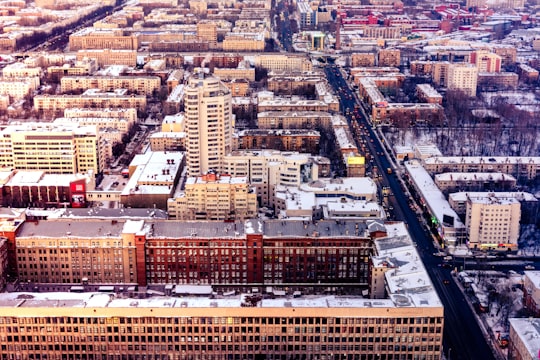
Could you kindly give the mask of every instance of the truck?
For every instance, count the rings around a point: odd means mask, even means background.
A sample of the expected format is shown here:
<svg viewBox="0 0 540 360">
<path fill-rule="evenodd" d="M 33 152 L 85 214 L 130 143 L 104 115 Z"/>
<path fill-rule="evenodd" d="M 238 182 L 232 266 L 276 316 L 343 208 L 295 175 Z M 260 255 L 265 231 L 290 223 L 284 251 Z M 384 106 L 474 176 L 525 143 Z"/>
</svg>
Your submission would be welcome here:
<svg viewBox="0 0 540 360">
<path fill-rule="evenodd" d="M 392 169 L 393 168 L 389 167 L 387 169 L 387 174 L 392 174 Z"/>
</svg>

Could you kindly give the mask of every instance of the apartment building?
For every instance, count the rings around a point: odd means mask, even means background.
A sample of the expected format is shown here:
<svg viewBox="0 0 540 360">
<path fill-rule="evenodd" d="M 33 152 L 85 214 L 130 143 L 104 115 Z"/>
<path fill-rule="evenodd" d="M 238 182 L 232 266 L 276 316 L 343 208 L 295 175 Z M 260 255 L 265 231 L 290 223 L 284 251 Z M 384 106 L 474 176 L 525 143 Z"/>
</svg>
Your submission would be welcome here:
<svg viewBox="0 0 540 360">
<path fill-rule="evenodd" d="M 138 35 L 134 34 L 128 33 L 121 29 L 108 29 L 84 28 L 69 36 L 69 47 L 70 51 L 74 51 L 92 49 L 103 49 L 126 50 L 137 50 L 139 46 L 139 40 Z"/>
<path fill-rule="evenodd" d="M 374 67 L 375 65 L 375 58 L 376 54 L 373 52 L 367 52 L 363 53 L 353 53 L 351 56 L 351 66 L 354 67 Z"/>
<path fill-rule="evenodd" d="M 259 52 L 263 52 L 265 48 L 265 37 L 263 33 L 228 33 L 225 37 L 222 43 L 223 51 L 236 51 Z"/>
<path fill-rule="evenodd" d="M 540 271 L 525 271 L 523 279 L 523 305 L 535 318 L 540 316 Z"/>
<path fill-rule="evenodd" d="M 146 96 L 142 95 L 129 95 L 126 90 L 118 89 L 113 92 L 104 92 L 94 89 L 90 89 L 79 95 L 38 95 L 34 97 L 34 108 L 40 112 L 49 115 L 61 114 L 65 109 L 70 108 L 134 108 L 138 110 L 145 111 L 147 102 Z"/>
<path fill-rule="evenodd" d="M 75 124 L 58 125 L 49 123 L 25 123 L 18 125 L 9 125 L 0 132 L 0 164 L 4 167 L 26 170 L 42 170 L 52 174 L 66 174 L 87 173 L 91 171 L 95 174 L 101 171 L 103 166 L 99 161 L 98 153 L 99 137 L 97 126 L 82 126 Z"/>
<path fill-rule="evenodd" d="M 17 62 L 10 64 L 6 65 L 2 70 L 3 77 L 10 78 L 34 77 L 39 78 L 42 74 L 43 70 L 39 67 L 35 67 L 29 66 L 22 62 Z"/>
<path fill-rule="evenodd" d="M 263 54 L 255 56 L 255 67 L 262 67 L 270 71 L 311 71 L 313 68 L 312 63 L 309 58 L 305 55 L 279 54 Z"/>
<path fill-rule="evenodd" d="M 218 77 L 223 80 L 244 79 L 250 81 L 255 81 L 255 68 L 214 68 L 214 76 Z"/>
<path fill-rule="evenodd" d="M 433 156 L 423 160 L 423 167 L 432 175 L 443 172 L 498 172 L 514 176 L 519 181 L 524 180 L 533 180 L 540 176 L 540 157 L 473 157 L 461 157 L 457 156 L 453 157 Z"/>
<path fill-rule="evenodd" d="M 310 111 L 325 112 L 329 111 L 329 105 L 325 101 L 321 100 L 297 100 L 282 98 L 278 99 L 259 101 L 258 106 L 258 111 L 261 112 L 295 112 Z"/>
<path fill-rule="evenodd" d="M 80 268 L 93 262 L 89 277 L 101 273 L 97 265 L 115 268 L 114 255 L 135 266 L 133 270 L 139 277 L 138 284 L 160 284 L 170 296 L 143 298 L 130 296 L 137 290 L 123 291 L 116 286 L 103 287 L 102 291 L 122 291 L 121 295 L 98 293 L 24 293 L 5 293 L 0 296 L 0 326 L 7 329 L 0 334 L 2 354 L 20 353 L 25 356 L 72 357 L 91 358 L 104 354 L 133 359 L 169 355 L 172 351 L 196 358 L 203 350 L 208 359 L 221 359 L 228 356 L 245 357 L 263 352 L 267 359 L 306 355 L 311 359 L 331 359 L 337 350 L 346 357 L 359 358 L 358 354 L 385 359 L 424 357 L 435 360 L 441 359 L 444 318 L 442 305 L 403 223 L 394 223 L 388 226 L 376 221 L 321 221 L 316 223 L 297 221 L 196 222 L 148 221 L 82 221 L 84 227 L 73 229 L 73 241 L 64 232 L 70 228 L 70 219 L 22 224 L 23 241 L 32 241 L 33 232 L 44 235 L 35 238 L 32 257 L 59 257 L 65 258 L 64 267 L 53 271 L 71 271 L 74 263 Z M 370 285 L 371 297 L 303 294 L 295 284 L 306 282 L 327 287 L 338 282 L 356 287 Z M 45 336 L 30 336 L 38 324 L 45 325 Z M 370 340 L 370 333 L 380 334 L 379 341 Z M 252 294 L 235 294 L 248 287 Z M 24 247 L 16 256 L 29 256 Z M 76 238 L 82 247 L 70 246 Z M 378 271 L 369 277 L 370 267 Z M 84 284 L 73 290 L 85 291 Z M 371 248 L 376 252 L 370 261 Z M 113 249 L 107 248 L 107 241 L 111 242 Z"/>
<path fill-rule="evenodd" d="M 282 93 L 290 95 L 294 94 L 298 91 L 307 89 L 310 87 L 314 88 L 316 84 L 325 80 L 325 75 L 321 72 L 308 71 L 310 72 L 270 72 L 268 75 L 268 90 L 277 93 Z"/>
<path fill-rule="evenodd" d="M 220 220 L 224 221 L 239 220 L 243 220 L 255 217 L 257 213 L 257 194 L 254 187 L 250 185 L 245 176 L 239 177 L 218 174 L 212 172 L 198 177 L 190 177 L 186 180 L 184 190 L 174 195 L 174 197 L 168 200 L 167 206 L 167 210 L 171 219 L 186 220 Z"/>
<path fill-rule="evenodd" d="M 508 359 L 515 360 L 524 360 L 533 359 L 538 356 L 539 347 L 538 344 L 538 339 L 540 336 L 540 319 L 536 318 L 509 318 L 509 325 L 510 326 L 509 333 Z"/>
<path fill-rule="evenodd" d="M 257 189 L 257 195 L 260 206 L 273 206 L 274 190 L 277 185 L 289 186 L 298 186 L 303 183 L 318 179 L 319 173 L 319 167 L 315 158 L 307 154 L 292 152 L 284 152 L 273 150 L 251 151 L 248 150 L 244 151 L 235 151 L 228 155 L 224 159 L 224 164 L 225 172 L 233 176 L 246 176 L 249 183 Z"/>
<path fill-rule="evenodd" d="M 64 111 L 64 117 L 69 118 L 106 118 L 125 119 L 131 124 L 137 122 L 137 110 L 134 108 L 65 108 Z"/>
<path fill-rule="evenodd" d="M 428 103 L 437 104 L 442 105 L 443 96 L 430 85 L 428 84 L 417 84 L 416 89 L 417 95 L 419 99 Z"/>
<path fill-rule="evenodd" d="M 487 50 L 479 50 L 471 52 L 469 59 L 470 63 L 476 65 L 478 69 L 478 72 L 486 72 L 493 73 L 493 72 L 497 73 L 501 72 L 502 57 L 498 55 Z"/>
<path fill-rule="evenodd" d="M 401 64 L 401 53 L 399 49 L 380 49 L 377 54 L 377 65 L 380 67 L 384 67 L 388 66 L 395 67 L 399 67 Z"/>
<path fill-rule="evenodd" d="M 319 151 L 320 133 L 314 130 L 300 129 L 279 130 L 271 129 L 248 129 L 237 132 L 238 140 L 238 149 L 258 150 L 259 149 L 270 149 L 284 151 L 294 151 L 304 153 L 309 153 L 313 155 L 317 155 Z"/>
<path fill-rule="evenodd" d="M 28 95 L 32 94 L 39 86 L 39 78 L 14 78 L 2 77 L 0 80 L 0 95 L 5 95 L 9 96 L 13 100 L 18 100 L 22 99 Z"/>
<path fill-rule="evenodd" d="M 515 189 L 517 182 L 516 178 L 510 175 L 501 173 L 462 173 L 448 172 L 446 173 L 436 174 L 434 178 L 436 186 L 446 194 L 448 193 L 460 191 L 509 191 Z"/>
<path fill-rule="evenodd" d="M 517 245 L 519 237 L 521 212 L 520 202 L 513 198 L 502 198 L 493 196 L 481 197 L 477 198 L 470 196 L 467 200 L 466 219 L 465 224 L 468 237 L 468 247 L 475 249 L 489 250 L 504 249 L 517 249 Z"/>
<path fill-rule="evenodd" d="M 161 79 L 157 76 L 65 76 L 60 80 L 61 90 L 64 93 L 76 91 L 85 91 L 88 89 L 98 89 L 104 92 L 110 92 L 119 89 L 124 89 L 131 93 L 150 96 L 158 91 L 161 85 Z"/>
<path fill-rule="evenodd" d="M 229 90 L 219 79 L 201 71 L 190 78 L 184 90 L 185 120 L 188 174 L 192 177 L 201 175 L 215 169 L 219 174 L 223 169 L 223 157 L 232 150 L 232 121 L 231 94 Z"/>
<path fill-rule="evenodd" d="M 90 58 L 83 58 L 82 60 L 78 60 L 74 63 L 67 63 L 63 65 L 55 65 L 47 67 L 47 73 L 53 80 L 58 81 L 64 76 L 87 76 L 92 74 L 97 71 L 99 67 L 96 59 Z"/>
<path fill-rule="evenodd" d="M 471 64 L 462 64 L 454 63 L 449 65 L 448 72 L 448 81 L 447 85 L 448 89 L 453 90 L 460 90 L 464 92 L 467 96 L 471 97 L 475 97 L 476 93 L 478 74 L 478 67 Z"/>
<path fill-rule="evenodd" d="M 91 58 L 96 60 L 98 65 L 100 68 L 111 65 L 123 65 L 131 67 L 135 67 L 137 64 L 137 50 L 126 50 L 104 49 L 83 49 L 77 51 L 77 61 L 81 61 L 86 58 Z"/>
<path fill-rule="evenodd" d="M 217 26 L 216 22 L 207 20 L 202 20 L 197 22 L 197 35 L 198 39 L 208 43 L 214 46 L 217 44 Z"/>
</svg>

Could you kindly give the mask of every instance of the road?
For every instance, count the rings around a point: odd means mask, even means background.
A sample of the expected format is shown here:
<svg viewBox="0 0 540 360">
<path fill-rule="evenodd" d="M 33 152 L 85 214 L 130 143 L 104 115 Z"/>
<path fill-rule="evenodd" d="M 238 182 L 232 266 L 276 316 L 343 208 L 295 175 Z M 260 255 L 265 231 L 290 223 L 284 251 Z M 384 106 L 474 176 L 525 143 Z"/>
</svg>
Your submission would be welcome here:
<svg viewBox="0 0 540 360">
<path fill-rule="evenodd" d="M 444 355 L 451 353 L 451 360 L 461 360 L 475 359 L 492 360 L 494 356 L 491 349 L 488 345 L 472 311 L 462 293 L 453 280 L 446 283 L 445 279 L 450 279 L 450 269 L 441 268 L 442 259 L 433 255 L 437 250 L 433 243 L 431 233 L 423 226 L 419 217 L 409 206 L 410 201 L 401 184 L 390 160 L 386 157 L 383 145 L 376 135 L 375 131 L 364 114 L 342 74 L 338 66 L 328 65 L 325 70 L 329 82 L 341 99 L 341 104 L 360 150 L 363 145 L 370 160 L 369 164 L 370 170 L 381 186 L 388 186 L 393 195 L 394 211 L 395 219 L 406 223 L 409 231 L 416 245 L 422 260 L 445 309 L 445 326 L 443 338 Z M 387 173 L 388 168 L 392 169 L 392 174 Z"/>
</svg>

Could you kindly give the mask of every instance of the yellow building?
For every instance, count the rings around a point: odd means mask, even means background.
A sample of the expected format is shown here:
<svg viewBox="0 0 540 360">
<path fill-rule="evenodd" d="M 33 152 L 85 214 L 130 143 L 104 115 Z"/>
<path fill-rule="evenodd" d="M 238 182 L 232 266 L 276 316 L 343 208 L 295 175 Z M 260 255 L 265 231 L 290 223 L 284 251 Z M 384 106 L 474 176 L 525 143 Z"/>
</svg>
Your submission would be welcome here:
<svg viewBox="0 0 540 360">
<path fill-rule="evenodd" d="M 310 71 L 313 69 L 311 60 L 306 55 L 282 54 L 262 54 L 255 57 L 255 65 L 259 67 L 263 67 L 269 71 Z"/>
<path fill-rule="evenodd" d="M 521 208 L 520 202 L 514 198 L 502 198 L 493 196 L 481 197 L 471 197 L 467 198 L 466 211 L 466 226 L 468 238 L 468 246 L 472 248 L 485 250 L 510 249 L 517 249 L 520 228 Z"/>
<path fill-rule="evenodd" d="M 214 21 L 202 20 L 197 23 L 197 35 L 198 39 L 207 42 L 213 46 L 217 43 L 217 25 Z M 190 4 L 191 7 L 191 1 Z"/>
<path fill-rule="evenodd" d="M 242 79 L 251 81 L 255 81 L 255 68 L 215 68 L 214 71 L 214 76 L 216 76 L 223 80 Z"/>
<path fill-rule="evenodd" d="M 248 33 L 244 34 L 236 33 L 231 33 L 225 36 L 222 44 L 223 51 L 238 51 L 259 52 L 263 52 L 265 48 L 265 41 L 264 34 L 260 33 Z"/>
<path fill-rule="evenodd" d="M 475 65 L 469 64 L 459 64 L 455 63 L 450 65 L 448 71 L 448 81 L 447 85 L 448 89 L 453 90 L 460 90 L 468 96 L 472 97 L 476 96 L 478 75 L 478 69 Z"/>
<path fill-rule="evenodd" d="M 132 93 L 149 96 L 158 91 L 161 85 L 161 79 L 156 76 L 63 76 L 60 82 L 62 92 L 80 91 L 84 91 L 88 89 L 98 89 L 107 92 L 113 91 L 117 89 L 125 89 Z"/>
<path fill-rule="evenodd" d="M 127 33 L 120 29 L 103 29 L 85 28 L 69 36 L 69 47 L 70 51 L 75 51 L 85 49 L 103 49 L 126 50 L 137 50 L 139 46 L 139 40 L 137 35 Z"/>
<path fill-rule="evenodd" d="M 147 101 L 145 95 L 128 95 L 126 91 L 119 90 L 114 92 L 107 93 L 98 91 L 94 89 L 90 89 L 81 95 L 38 95 L 34 97 L 34 108 L 38 111 L 44 113 L 60 113 L 66 109 L 75 107 L 102 108 L 134 108 L 138 110 L 145 110 Z"/>
<path fill-rule="evenodd" d="M 221 175 L 214 173 L 210 173 L 197 177 L 189 177 L 186 181 L 184 192 L 170 199 L 169 199 L 167 208 L 169 215 L 172 219 L 185 220 L 245 220 L 256 216 L 257 212 L 257 194 L 254 188 L 252 188 L 248 182 L 247 177 L 235 177 L 227 175 Z"/>
<path fill-rule="evenodd" d="M 123 65 L 131 67 L 135 67 L 137 64 L 137 50 L 125 50 L 103 49 L 89 49 L 87 50 L 81 50 L 77 51 L 77 60 L 80 61 L 86 58 L 91 58 L 96 59 L 99 67 L 102 67 L 110 65 Z"/>
<path fill-rule="evenodd" d="M 189 176 L 197 176 L 212 170 L 221 172 L 223 168 L 223 157 L 231 151 L 232 145 L 232 130 L 233 122 L 230 91 L 218 78 L 205 74 L 202 71 L 193 75 L 185 88 L 184 98 L 185 110 L 185 127 L 187 135 L 187 163 Z"/>
<path fill-rule="evenodd" d="M 332 121 L 332 116 L 330 113 L 323 111 L 263 111 L 259 109 L 260 111 L 257 115 L 257 120 L 258 128 L 265 129 L 313 129 L 319 126 L 329 128 Z"/>
<path fill-rule="evenodd" d="M 4 167 L 29 170 L 42 170 L 52 174 L 68 174 L 85 173 L 91 171 L 95 174 L 102 170 L 98 155 L 99 136 L 96 126 L 80 126 L 76 124 L 59 125 L 48 123 L 26 123 L 18 125 L 10 125 L 0 132 L 0 164 Z"/>
</svg>

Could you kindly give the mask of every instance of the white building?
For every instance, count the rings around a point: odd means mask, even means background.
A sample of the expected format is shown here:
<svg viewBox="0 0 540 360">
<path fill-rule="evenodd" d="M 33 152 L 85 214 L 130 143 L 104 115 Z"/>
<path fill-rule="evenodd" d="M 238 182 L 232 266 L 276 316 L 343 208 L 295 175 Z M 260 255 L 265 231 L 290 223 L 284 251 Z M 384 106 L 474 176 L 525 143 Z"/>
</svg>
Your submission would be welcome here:
<svg viewBox="0 0 540 360">
<path fill-rule="evenodd" d="M 219 79 L 200 71 L 191 77 L 185 89 L 185 126 L 187 137 L 186 147 L 187 151 L 187 164 L 189 176 L 197 176 L 212 170 L 222 173 L 224 168 L 223 157 L 231 151 L 233 119 L 231 104 L 231 94 L 229 90 Z"/>
<path fill-rule="evenodd" d="M 466 227 L 468 238 L 468 244 L 469 248 L 486 250 L 493 249 L 517 249 L 517 244 L 519 236 L 521 211 L 520 203 L 514 198 L 500 198 L 493 196 L 485 197 L 469 197 L 467 201 L 466 218 Z"/>
<path fill-rule="evenodd" d="M 478 74 L 478 69 L 475 65 L 471 64 L 454 63 L 450 64 L 448 72 L 448 82 L 447 87 L 451 90 L 460 90 L 464 92 L 467 96 L 471 97 L 475 97 L 476 93 Z"/>
<path fill-rule="evenodd" d="M 274 202 L 274 191 L 277 185 L 297 187 L 304 183 L 318 179 L 318 167 L 316 158 L 308 154 L 293 152 L 283 152 L 275 150 L 264 150 L 258 151 L 246 150 L 244 151 L 236 151 L 228 155 L 224 159 L 225 172 L 233 176 L 247 176 L 250 184 L 256 187 L 259 200 L 261 206 L 273 206 Z"/>
</svg>

